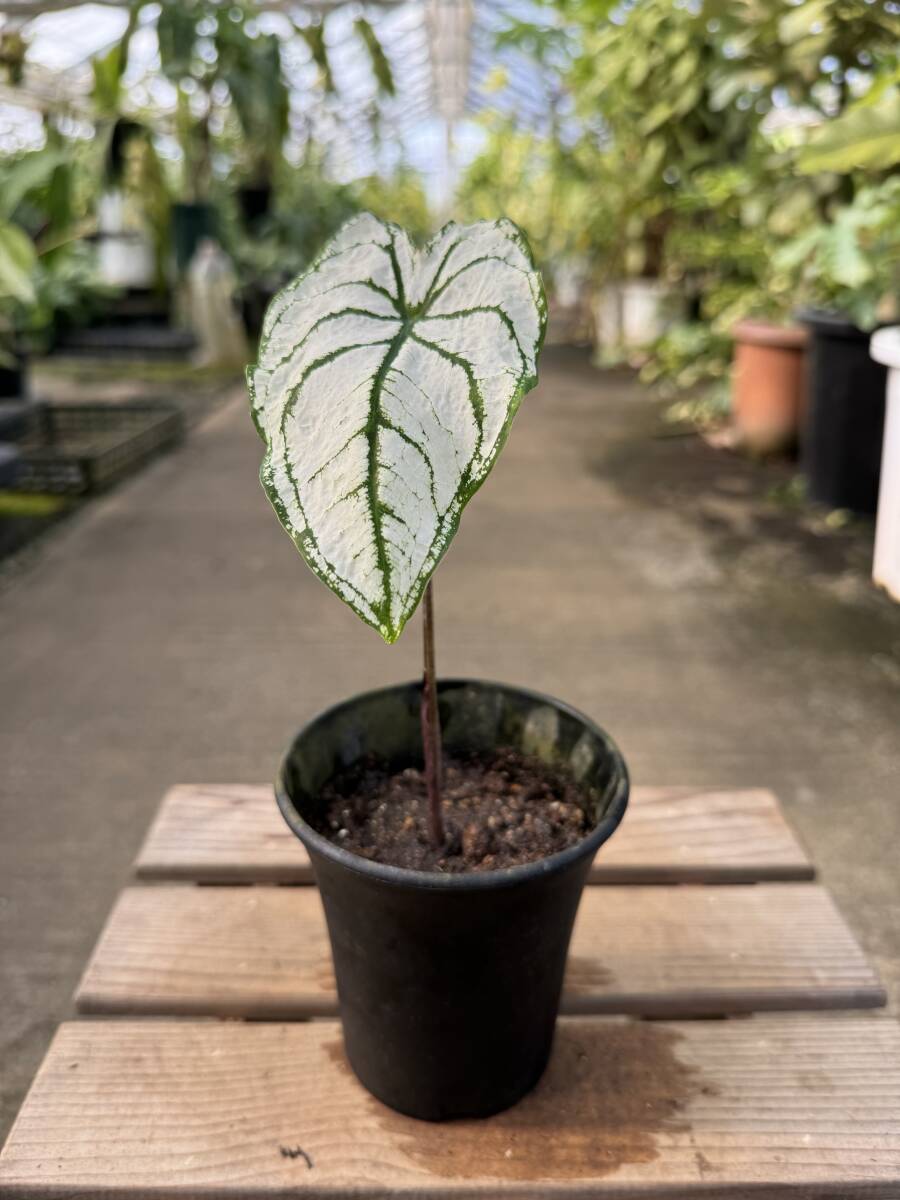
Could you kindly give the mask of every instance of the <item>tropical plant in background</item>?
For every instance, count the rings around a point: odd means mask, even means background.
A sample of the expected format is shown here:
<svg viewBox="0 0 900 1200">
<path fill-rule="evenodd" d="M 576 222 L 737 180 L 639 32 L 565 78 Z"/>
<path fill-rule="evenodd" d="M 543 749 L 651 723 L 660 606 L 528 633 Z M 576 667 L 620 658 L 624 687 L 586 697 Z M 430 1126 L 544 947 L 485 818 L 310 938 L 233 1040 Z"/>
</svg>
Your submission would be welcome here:
<svg viewBox="0 0 900 1200">
<path fill-rule="evenodd" d="M 745 0 L 674 5 L 658 0 L 613 5 L 609 0 L 546 0 L 548 20 L 514 18 L 498 36 L 498 49 L 528 55 L 548 82 L 545 120 L 539 129 L 520 126 L 511 108 L 485 116 L 485 146 L 462 176 L 454 212 L 463 221 L 505 213 L 524 228 L 552 283 L 577 271 L 597 286 L 644 275 L 676 297 L 682 315 L 659 341 L 645 349 L 646 374 L 668 390 L 727 385 L 731 324 L 747 315 L 784 321 L 799 302 L 834 305 L 865 326 L 891 312 L 894 254 L 889 216 L 895 204 L 890 180 L 900 161 L 900 73 L 897 14 L 882 0 Z M 303 43 L 318 71 L 308 99 L 340 108 L 324 16 L 275 35 L 259 28 L 254 4 L 221 5 L 209 0 L 165 0 L 157 11 L 136 0 L 120 40 L 93 59 L 91 103 L 98 136 L 84 145 L 61 135 L 56 113 L 45 113 L 46 147 L 21 170 L 35 175 L 16 201 L 14 222 L 31 242 L 38 266 L 25 272 L 47 295 L 89 291 L 85 256 L 68 243 L 86 230 L 101 187 L 122 190 L 153 234 L 159 278 L 169 259 L 171 193 L 216 204 L 218 229 L 245 283 L 265 299 L 292 274 L 304 269 L 345 220 L 363 209 L 397 220 L 422 237 L 432 230 L 422 183 L 408 168 L 348 184 L 331 179 L 325 155 L 302 129 L 303 155 L 299 169 L 288 168 L 283 151 L 305 121 L 297 103 L 293 121 L 284 52 L 293 38 Z M 176 89 L 176 111 L 134 111 L 125 81 L 134 31 L 150 21 L 158 32 L 161 71 Z M 379 98 L 395 93 L 394 75 L 373 28 L 360 15 L 352 34 L 365 49 Z M 0 33 L 0 74 L 11 84 L 21 83 L 28 53 L 24 38 L 7 30 Z M 13 232 L 0 252 L 7 278 L 20 280 L 28 252 Z M 266 191 L 265 217 L 249 223 L 241 214 L 244 190 Z M 174 131 L 181 147 L 181 182 L 155 150 Z M 505 73 L 498 67 L 485 86 L 502 94 Z M 19 162 L 0 165 L 5 177 Z"/>
<path fill-rule="evenodd" d="M 102 178 L 105 186 L 116 187 L 121 183 L 125 148 L 131 137 L 144 135 L 145 127 L 131 117 L 123 116 L 124 87 L 123 78 L 127 64 L 130 41 L 137 26 L 138 12 L 136 8 L 130 11 L 125 29 L 119 40 L 101 54 L 95 56 L 91 61 L 92 80 L 91 101 L 95 123 L 95 130 L 103 161 Z"/>
<path fill-rule="evenodd" d="M 103 290 L 97 278 L 90 252 L 81 239 L 82 227 L 79 221 L 77 165 L 53 132 L 44 147 L 0 164 L 0 355 L 7 366 L 15 353 L 26 348 L 26 339 L 39 346 L 45 344 L 54 324 L 65 318 L 76 320 L 87 316 Z"/>
<path fill-rule="evenodd" d="M 827 222 L 815 224 L 782 246 L 775 258 L 776 266 L 792 278 L 795 302 L 836 312 L 849 319 L 861 330 L 871 330 L 878 324 L 896 322 L 900 317 L 900 177 L 895 176 L 878 183 L 861 187 L 850 203 L 837 208 Z"/>
<path fill-rule="evenodd" d="M 275 206 L 266 223 L 255 230 L 252 237 L 245 236 L 235 221 L 229 227 L 229 248 L 240 262 L 268 274 L 287 279 L 308 267 L 324 245 L 350 217 L 364 211 L 400 223 L 416 237 L 423 238 L 433 231 L 433 220 L 421 180 L 416 173 L 402 166 L 388 176 L 372 176 L 348 183 L 338 182 L 329 175 L 324 156 L 316 146 L 310 146 L 299 166 L 285 171 L 280 177 Z"/>
<path fill-rule="evenodd" d="M 610 174 L 619 180 L 614 196 L 614 257 L 609 264 L 609 276 L 660 275 L 665 242 L 680 191 L 695 173 L 746 159 L 762 117 L 753 106 L 722 102 L 719 94 L 723 69 L 730 64 L 722 32 L 711 19 L 708 5 L 674 5 L 663 0 L 647 0 L 626 10 L 622 19 L 597 21 L 597 11 L 610 8 L 585 0 L 566 9 L 579 28 L 579 47 L 567 77 L 583 121 L 597 128 Z"/>
<path fill-rule="evenodd" d="M 182 156 L 181 195 L 189 201 L 207 201 L 213 179 L 213 145 L 216 132 L 221 130 L 229 105 L 233 102 L 240 121 L 246 121 L 254 136 L 252 153 L 268 163 L 279 148 L 287 123 L 287 91 L 282 72 L 279 40 L 247 33 L 248 10 L 239 5 L 220 7 L 207 0 L 167 0 L 160 9 L 156 26 L 161 72 L 176 89 L 175 133 Z M 271 103 L 271 131 L 261 133 L 257 118 L 259 107 Z M 261 94 L 259 105 L 252 94 L 254 86 Z"/>
<path fill-rule="evenodd" d="M 568 147 L 559 138 L 518 130 L 508 116 L 487 119 L 488 135 L 484 148 L 465 171 L 455 196 L 454 214 L 462 221 L 486 219 L 501 211 L 524 230 L 542 269 L 552 281 L 559 268 L 576 260 L 589 264 L 589 259 L 600 253 L 594 227 L 605 228 L 603 218 L 607 211 L 602 183 L 597 176 L 597 155 L 584 143 Z"/>
<path fill-rule="evenodd" d="M 153 282 L 159 292 L 166 287 L 170 249 L 171 195 L 164 169 L 157 155 L 152 122 L 146 115 L 131 112 L 124 80 L 132 37 L 138 26 L 140 5 L 130 9 L 125 30 L 118 41 L 91 60 L 92 78 L 91 100 L 95 129 L 93 152 L 102 161 L 98 171 L 100 186 L 93 199 L 100 236 L 114 231 L 103 227 L 105 222 L 128 226 L 150 239 L 153 256 Z M 124 232 L 120 226 L 114 233 Z"/>
<path fill-rule="evenodd" d="M 877 79 L 863 96 L 810 137 L 798 155 L 798 166 L 801 172 L 808 174 L 827 172 L 842 174 L 855 171 L 885 171 L 900 166 L 900 68 L 889 72 L 883 79 Z"/>
<path fill-rule="evenodd" d="M 891 5 L 860 0 L 803 0 L 788 7 L 778 0 L 673 5 L 655 0 L 615 7 L 603 0 L 562 0 L 553 6 L 573 33 L 577 47 L 565 77 L 583 124 L 583 139 L 598 147 L 595 179 L 614 237 L 611 249 L 605 232 L 596 243 L 597 275 L 609 277 L 642 273 L 661 278 L 684 302 L 684 315 L 648 351 L 644 375 L 670 392 L 711 387 L 717 410 L 727 394 L 732 324 L 748 314 L 784 321 L 798 304 L 817 295 L 868 321 L 891 287 L 889 229 L 880 225 L 883 208 L 868 191 L 858 205 L 852 202 L 858 188 L 871 186 L 900 159 L 897 88 L 900 23 Z M 840 247 L 844 255 L 836 277 L 832 266 Z M 867 257 L 874 247 L 883 256 L 878 266 Z M 858 290 L 854 299 L 846 292 L 849 279 Z"/>
<path fill-rule="evenodd" d="M 433 837 L 442 843 L 437 785 L 439 755 L 430 579 L 456 532 L 463 509 L 491 470 L 524 394 L 534 386 L 547 313 L 543 288 L 524 236 L 509 220 L 447 226 L 420 251 L 403 229 L 365 214 L 348 222 L 307 271 L 274 299 L 266 315 L 257 362 L 248 372 L 253 419 L 267 449 L 259 477 L 280 521 L 315 574 L 389 643 L 396 641 L 426 589 L 426 685 L 423 691 L 423 727 Z"/>
<path fill-rule="evenodd" d="M 238 171 L 244 182 L 259 187 L 272 187 L 283 158 L 283 145 L 289 129 L 290 95 L 283 68 L 281 42 L 277 35 L 256 32 L 252 37 L 248 32 L 246 11 L 237 9 L 217 12 L 214 40 L 218 76 L 226 85 L 240 130 Z"/>
<path fill-rule="evenodd" d="M 811 180 L 800 186 L 784 170 L 782 158 L 760 138 L 744 162 L 717 166 L 694 174 L 679 191 L 673 208 L 662 259 L 662 275 L 687 301 L 684 319 L 677 321 L 647 349 L 640 376 L 670 398 L 686 393 L 672 413 L 673 417 L 718 418 L 728 411 L 732 342 L 731 331 L 737 322 L 749 317 L 777 323 L 789 321 L 797 303 L 795 278 L 790 270 L 778 264 L 774 249 L 799 230 L 817 222 L 818 191 Z"/>
<path fill-rule="evenodd" d="M 34 278 L 37 267 L 37 255 L 32 241 L 21 227 L 11 220 L 7 212 L 0 215 L 0 367 L 8 367 L 14 364 L 17 337 L 22 321 L 22 315 L 35 305 L 37 297 Z"/>
<path fill-rule="evenodd" d="M 588 276 L 592 259 L 610 251 L 612 238 L 600 244 L 610 225 L 602 159 L 588 139 L 575 136 L 564 79 L 571 62 L 573 42 L 568 30 L 557 24 L 511 17 L 494 39 L 498 54 L 513 52 L 526 55 L 544 84 L 540 93 L 541 127 L 519 129 L 514 99 L 502 112 L 489 107 L 480 120 L 487 133 L 483 148 L 464 173 L 455 196 L 455 214 L 459 220 L 491 219 L 503 212 L 525 231 L 550 287 Z M 501 101 L 510 83 L 510 70 L 497 64 L 483 83 L 485 95 Z"/>
<path fill-rule="evenodd" d="M 240 128 L 237 169 L 248 183 L 272 186 L 279 168 L 290 121 L 290 90 L 285 74 L 282 39 L 277 34 L 258 31 L 254 5 L 219 5 L 210 0 L 166 0 L 157 20 L 161 70 L 178 89 L 176 131 L 183 154 L 186 188 L 194 188 L 194 198 L 207 196 L 212 177 L 212 149 L 231 108 Z M 295 25 L 295 34 L 305 42 L 319 70 L 319 89 L 325 96 L 336 91 L 328 54 L 323 18 L 306 25 Z M 362 16 L 355 21 L 354 30 L 368 55 L 379 93 L 393 94 L 394 84 L 390 67 L 371 25 Z"/>
<path fill-rule="evenodd" d="M 310 145 L 300 166 L 279 173 L 275 202 L 270 213 L 249 231 L 232 206 L 222 204 L 222 234 L 241 278 L 245 316 L 252 331 L 258 331 L 266 303 L 291 277 L 308 268 L 325 243 L 353 216 L 367 210 L 382 218 L 399 221 L 416 237 L 423 238 L 433 231 L 433 222 L 420 177 L 402 166 L 389 176 L 373 176 L 349 183 L 339 183 L 329 176 L 322 152 Z"/>
<path fill-rule="evenodd" d="M 175 88 L 176 100 L 173 129 L 180 148 L 182 166 L 179 193 L 187 200 L 206 200 L 214 180 L 213 157 L 218 147 L 231 150 L 238 178 L 249 184 L 271 186 L 279 170 L 290 120 L 290 90 L 284 66 L 284 38 L 258 29 L 256 6 L 251 3 L 219 4 L 212 0 L 162 0 L 155 19 L 161 73 Z M 122 87 L 131 40 L 145 10 L 157 7 L 138 0 L 130 8 L 128 23 L 119 41 L 93 60 L 95 109 L 101 121 L 123 120 L 134 127 L 143 125 L 127 109 Z M 319 70 L 319 90 L 324 96 L 335 91 L 325 35 L 325 21 L 294 26 L 294 35 L 305 42 Z M 353 31 L 366 50 L 379 94 L 393 94 L 394 86 L 390 65 L 369 22 L 359 16 Z M 228 139 L 225 127 L 234 120 L 239 137 Z"/>
<path fill-rule="evenodd" d="M 257 225 L 250 235 L 233 206 L 222 205 L 223 229 L 227 246 L 243 278 L 271 281 L 278 287 L 309 265 L 324 244 L 360 207 L 350 185 L 337 182 L 329 177 L 322 157 L 316 147 L 308 147 L 306 155 L 298 167 L 279 175 L 276 202 L 264 223 Z"/>
</svg>

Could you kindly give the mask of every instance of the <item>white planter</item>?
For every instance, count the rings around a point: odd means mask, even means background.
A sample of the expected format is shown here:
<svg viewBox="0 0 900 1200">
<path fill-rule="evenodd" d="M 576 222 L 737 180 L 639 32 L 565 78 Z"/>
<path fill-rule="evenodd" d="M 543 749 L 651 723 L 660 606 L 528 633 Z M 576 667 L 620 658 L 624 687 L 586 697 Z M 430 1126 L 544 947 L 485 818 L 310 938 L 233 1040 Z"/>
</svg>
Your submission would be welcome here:
<svg viewBox="0 0 900 1200">
<path fill-rule="evenodd" d="M 887 400 L 886 406 L 873 568 L 873 577 L 876 583 L 884 587 L 893 598 L 900 601 L 900 326 L 881 329 L 872 336 L 869 352 L 875 361 L 888 367 Z"/>
<path fill-rule="evenodd" d="M 97 260 L 98 272 L 102 281 L 109 286 L 121 288 L 150 288 L 154 283 L 155 263 L 152 243 L 146 235 L 138 232 L 114 234 L 100 234 L 97 243 Z"/>
<path fill-rule="evenodd" d="M 582 258 L 564 258 L 557 265 L 553 273 L 553 292 L 559 307 L 572 309 L 577 307 L 581 302 L 588 275 L 588 264 Z"/>
<path fill-rule="evenodd" d="M 664 333 L 671 321 L 671 291 L 663 282 L 651 279 L 630 279 L 601 288 L 593 301 L 597 346 L 611 349 L 635 349 L 649 345 Z"/>
<path fill-rule="evenodd" d="M 114 190 L 105 193 L 99 198 L 97 210 L 97 258 L 98 272 L 102 281 L 111 287 L 143 289 L 153 286 L 156 268 L 152 241 L 146 233 L 136 225 L 133 214 L 130 221 L 126 199 L 121 191 Z"/>
<path fill-rule="evenodd" d="M 126 213 L 126 203 L 124 194 L 118 190 L 113 190 L 103 193 L 99 198 L 97 204 L 97 229 L 99 234 L 119 234 L 125 232 L 127 228 Z"/>
<path fill-rule="evenodd" d="M 248 354 L 244 328 L 236 306 L 237 279 L 231 259 L 213 239 L 203 238 L 188 268 L 187 285 L 190 323 L 198 342 L 197 364 L 207 366 L 245 366 Z"/>
</svg>

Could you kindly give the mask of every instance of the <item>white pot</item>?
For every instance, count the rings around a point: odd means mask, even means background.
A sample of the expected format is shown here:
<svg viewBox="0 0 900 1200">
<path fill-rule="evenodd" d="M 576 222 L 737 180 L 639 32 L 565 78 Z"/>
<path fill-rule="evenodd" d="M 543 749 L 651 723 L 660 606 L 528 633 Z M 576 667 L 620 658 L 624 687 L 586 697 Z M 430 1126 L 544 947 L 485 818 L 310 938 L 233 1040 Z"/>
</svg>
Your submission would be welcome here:
<svg viewBox="0 0 900 1200">
<path fill-rule="evenodd" d="M 870 354 L 875 361 L 888 367 L 887 395 L 873 567 L 873 577 L 876 583 L 884 587 L 893 598 L 900 601 L 900 325 L 876 331 L 870 342 Z"/>
<path fill-rule="evenodd" d="M 152 242 L 147 236 L 139 232 L 101 234 L 97 241 L 97 263 L 99 276 L 106 285 L 121 288 L 148 288 L 153 285 L 155 273 L 155 262 Z"/>
<path fill-rule="evenodd" d="M 671 321 L 671 291 L 663 282 L 652 279 L 632 279 L 605 286 L 597 294 L 594 301 L 594 309 L 597 343 L 601 347 L 632 349 L 647 346 L 664 333 Z"/>
<path fill-rule="evenodd" d="M 563 258 L 557 265 L 553 273 L 553 293 L 559 307 L 573 309 L 578 306 L 581 302 L 588 273 L 588 265 L 584 259 L 577 257 Z"/>
<path fill-rule="evenodd" d="M 156 267 L 152 241 L 137 219 L 122 190 L 114 189 L 101 194 L 97 206 L 97 262 L 99 275 L 104 283 L 111 287 L 143 289 L 153 286 Z"/>
<path fill-rule="evenodd" d="M 97 229 L 99 234 L 119 234 L 124 232 L 128 229 L 125 195 L 119 190 L 109 190 L 100 196 L 97 205 Z"/>
</svg>

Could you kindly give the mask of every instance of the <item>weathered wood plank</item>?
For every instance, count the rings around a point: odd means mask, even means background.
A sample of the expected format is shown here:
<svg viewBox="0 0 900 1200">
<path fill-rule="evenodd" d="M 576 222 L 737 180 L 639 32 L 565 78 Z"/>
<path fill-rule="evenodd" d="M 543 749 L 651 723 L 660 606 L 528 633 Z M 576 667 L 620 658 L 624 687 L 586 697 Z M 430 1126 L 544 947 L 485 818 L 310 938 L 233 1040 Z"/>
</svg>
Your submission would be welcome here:
<svg viewBox="0 0 900 1200">
<path fill-rule="evenodd" d="M 814 876 L 812 865 L 786 821 L 773 794 L 765 789 L 700 790 L 683 787 L 634 787 L 627 818 L 613 839 L 601 849 L 593 868 L 592 883 L 747 882 L 770 880 L 808 880 Z M 311 883 L 313 875 L 304 849 L 285 825 L 274 804 L 271 787 L 248 785 L 184 785 L 173 788 L 165 797 L 136 862 L 137 875 L 143 879 L 230 883 L 264 882 Z"/>
<path fill-rule="evenodd" d="M 770 1010 L 876 1006 L 885 1001 L 876 976 L 824 888 L 810 884 L 586 888 L 575 929 L 564 997 L 564 1011 L 679 1016 Z M 336 1001 L 328 942 L 318 892 L 310 888 L 161 886 L 128 888 L 120 896 L 78 988 L 77 1003 L 82 1012 L 282 1018 L 335 1014 Z"/>
<path fill-rule="evenodd" d="M 59 1030 L 0 1158 L 0 1197 L 39 1200 L 102 1196 L 110 1200 L 269 1200 L 289 1196 L 430 1199 L 446 1197 L 601 1197 L 605 1200 L 753 1200 L 857 1200 L 900 1196 L 900 1028 L 890 1018 L 771 1016 L 742 1021 L 665 1023 L 572 1019 L 561 1021 L 551 1066 L 535 1092 L 510 1111 L 488 1120 L 431 1125 L 395 1115 L 365 1094 L 344 1063 L 337 1024 L 278 1025 L 184 1021 L 75 1022 Z"/>
</svg>

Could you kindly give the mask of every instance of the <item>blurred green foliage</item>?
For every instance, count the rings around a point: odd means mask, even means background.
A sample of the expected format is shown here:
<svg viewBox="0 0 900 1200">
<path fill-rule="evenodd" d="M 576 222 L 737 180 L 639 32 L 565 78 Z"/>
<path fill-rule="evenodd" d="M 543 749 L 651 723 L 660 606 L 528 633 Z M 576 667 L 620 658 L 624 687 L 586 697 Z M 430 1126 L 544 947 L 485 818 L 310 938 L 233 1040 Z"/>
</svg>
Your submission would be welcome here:
<svg viewBox="0 0 900 1200">
<path fill-rule="evenodd" d="M 79 169 L 57 137 L 50 137 L 44 147 L 0 164 L 0 364 L 9 365 L 15 351 L 46 344 L 56 322 L 70 316 L 86 317 L 105 292 L 96 275 L 90 250 L 77 236 Z"/>
<path fill-rule="evenodd" d="M 44 147 L 0 160 L 0 354 L 9 358 L 12 346 L 41 345 L 57 326 L 89 314 L 110 295 L 93 270 L 93 251 L 85 239 L 96 231 L 100 198 L 111 190 L 123 195 L 128 229 L 141 229 L 152 238 L 159 286 L 171 280 L 172 205 L 179 201 L 207 204 L 218 210 L 217 228 L 236 261 L 244 287 L 266 290 L 308 265 L 319 248 L 347 217 L 365 207 L 424 233 L 432 226 L 423 188 L 412 172 L 401 168 L 385 179 L 375 177 L 344 185 L 332 179 L 322 150 L 308 141 L 299 167 L 290 166 L 283 152 L 291 131 L 292 98 L 284 60 L 293 40 L 306 46 L 320 72 L 314 95 L 293 98 L 294 112 L 335 90 L 326 35 L 327 14 L 277 34 L 260 27 L 258 7 L 249 0 L 222 5 L 213 0 L 133 0 L 122 35 L 90 60 L 92 138 L 72 136 L 66 107 L 49 102 L 43 112 Z M 159 56 L 158 72 L 174 87 L 175 104 L 137 108 L 126 75 L 135 31 L 149 24 L 155 27 Z M 370 22 L 360 14 L 352 25 L 353 35 L 368 58 L 377 97 L 394 95 L 393 69 Z M 0 35 L 0 77 L 15 87 L 26 82 L 28 38 L 4 29 Z M 254 189 L 263 200 L 258 219 L 241 214 L 241 193 Z M 170 149 L 173 136 L 179 152 L 174 160 Z"/>
<path fill-rule="evenodd" d="M 775 256 L 774 266 L 797 282 L 798 294 L 808 285 L 808 293 L 820 306 L 840 310 L 862 329 L 870 329 L 881 323 L 893 323 L 900 320 L 900 176 L 895 175 L 878 183 L 861 187 L 850 202 L 835 209 L 827 222 L 814 223 L 782 246 Z"/>
<path fill-rule="evenodd" d="M 525 229 L 549 282 L 578 276 L 594 289 L 637 276 L 661 281 L 681 309 L 681 319 L 643 353 L 645 376 L 670 393 L 708 389 L 716 412 L 727 389 L 732 325 L 747 316 L 785 321 L 800 306 L 838 309 L 864 328 L 896 318 L 900 279 L 900 18 L 891 0 L 536 0 L 496 35 L 498 59 L 484 87 L 498 96 L 497 111 L 483 114 L 485 145 L 460 179 L 453 215 L 465 220 L 509 215 Z M 86 312 L 102 297 L 83 238 L 95 228 L 98 198 L 104 189 L 120 189 L 154 241 L 159 279 L 169 273 L 171 205 L 180 199 L 212 203 L 244 288 L 266 293 L 303 268 L 345 219 L 362 208 L 399 222 L 423 238 L 435 225 L 421 180 L 407 167 L 347 184 L 333 178 L 325 152 L 305 138 L 309 104 L 323 102 L 340 113 L 326 14 L 295 14 L 279 36 L 268 31 L 251 0 L 226 5 L 210 0 L 134 0 L 123 35 L 91 61 L 93 138 L 73 137 L 52 107 L 44 113 L 45 147 L 0 162 L 0 342 L 46 337 L 62 316 Z M 137 108 L 126 80 L 134 32 L 155 22 L 160 72 L 175 88 L 175 107 Z M 520 124 L 514 103 L 498 103 L 511 81 L 505 64 L 510 54 L 528 58 L 546 86 L 546 119 L 538 130 Z M 378 141 L 378 99 L 397 94 L 399 81 L 373 26 L 360 9 L 350 34 L 365 54 L 376 98 L 370 114 Z M 17 87 L 27 66 L 27 41 L 18 32 L 0 30 L 0 79 Z M 291 94 L 285 56 L 298 51 L 317 67 L 308 95 Z M 241 191 L 261 188 L 267 200 L 258 218 L 241 213 Z"/>
<path fill-rule="evenodd" d="M 785 321 L 801 306 L 836 308 L 865 328 L 896 316 L 900 243 L 896 172 L 900 163 L 900 14 L 889 0 L 629 0 L 544 0 L 548 19 L 554 23 L 553 44 L 533 26 L 514 21 L 499 39 L 558 76 L 557 94 L 566 99 L 565 120 L 553 115 L 543 136 L 522 134 L 509 120 L 492 123 L 484 150 L 467 171 L 460 193 L 464 212 L 482 216 L 493 207 L 518 220 L 551 265 L 568 252 L 579 256 L 595 287 L 637 275 L 662 280 L 681 303 L 684 318 L 645 351 L 645 376 L 669 393 L 708 388 L 716 411 L 726 393 L 733 323 L 749 315 Z"/>
<path fill-rule="evenodd" d="M 271 288 L 277 287 L 308 266 L 324 244 L 348 218 L 362 211 L 369 211 L 380 217 L 400 223 L 414 235 L 422 238 L 432 231 L 432 219 L 422 184 L 417 174 L 402 168 L 389 177 L 374 176 L 350 183 L 335 182 L 325 171 L 319 155 L 312 152 L 298 168 L 285 168 L 278 184 L 273 211 L 248 234 L 233 206 L 227 210 L 226 242 L 244 280 L 262 280 Z"/>
</svg>

